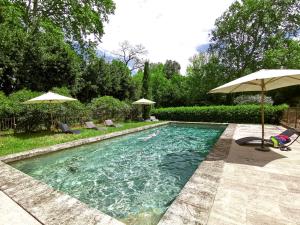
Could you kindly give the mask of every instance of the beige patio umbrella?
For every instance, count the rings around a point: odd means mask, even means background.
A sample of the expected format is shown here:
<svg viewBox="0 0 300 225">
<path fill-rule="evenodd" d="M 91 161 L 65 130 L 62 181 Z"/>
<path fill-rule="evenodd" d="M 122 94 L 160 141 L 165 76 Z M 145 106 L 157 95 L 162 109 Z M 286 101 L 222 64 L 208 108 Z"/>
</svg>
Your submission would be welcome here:
<svg viewBox="0 0 300 225">
<path fill-rule="evenodd" d="M 289 86 L 298 85 L 300 84 L 300 70 L 284 69 L 271 69 L 269 70 L 263 69 L 253 73 L 237 79 L 216 88 L 212 89 L 209 93 L 224 93 L 247 92 L 261 92 L 261 113 L 262 135 L 262 141 L 261 148 L 257 148 L 257 150 L 267 151 L 264 145 L 264 102 L 265 92 L 271 90 Z"/>
<path fill-rule="evenodd" d="M 49 91 L 49 92 L 24 102 L 24 104 L 28 104 L 45 103 L 61 103 L 69 101 L 76 101 L 77 99 L 72 98 L 57 94 Z"/>
<path fill-rule="evenodd" d="M 32 99 L 26 101 L 22 103 L 25 104 L 32 104 L 47 103 L 49 104 L 62 103 L 70 101 L 76 101 L 77 99 L 72 98 L 57 94 L 49 91 L 49 92 L 46 93 Z M 51 123 L 53 126 L 53 122 L 52 113 L 50 113 L 51 119 Z"/>
<path fill-rule="evenodd" d="M 132 104 L 139 105 L 152 105 L 156 103 L 156 102 L 143 98 L 141 99 L 140 99 L 132 103 Z"/>
<path fill-rule="evenodd" d="M 145 112 L 146 108 L 145 110 L 146 105 L 151 105 L 155 104 L 155 102 L 144 98 L 143 98 L 141 99 L 140 99 L 132 103 L 132 104 L 137 105 L 143 105 L 143 117 L 146 117 L 145 114 Z M 145 119 L 147 118 L 143 118 Z"/>
</svg>

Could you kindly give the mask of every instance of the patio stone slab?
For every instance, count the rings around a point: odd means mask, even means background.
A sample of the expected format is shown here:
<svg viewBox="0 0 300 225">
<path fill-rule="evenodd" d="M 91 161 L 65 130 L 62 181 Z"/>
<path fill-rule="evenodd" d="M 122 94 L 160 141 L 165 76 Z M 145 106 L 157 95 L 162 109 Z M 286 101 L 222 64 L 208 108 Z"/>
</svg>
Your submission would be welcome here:
<svg viewBox="0 0 300 225">
<path fill-rule="evenodd" d="M 0 224 L 7 225 L 25 225 L 23 224 L 30 225 L 42 225 L 37 220 L 28 213 L 25 211 L 16 203 L 4 193 L 0 190 Z"/>
<path fill-rule="evenodd" d="M 251 225 L 300 225 L 300 144 L 296 142 L 291 146 L 292 151 L 282 151 L 272 148 L 270 152 L 259 152 L 254 149 L 255 146 L 239 146 L 233 141 L 228 157 L 225 161 L 223 173 L 209 218 L 207 225 L 221 225 L 219 224 L 234 225 L 244 224 Z M 257 125 L 243 124 L 238 124 L 234 136 L 234 140 L 248 136 L 260 136 L 261 130 L 261 126 Z M 270 135 L 275 135 L 286 129 L 280 126 L 266 125 L 265 130 L 267 139 Z"/>
</svg>

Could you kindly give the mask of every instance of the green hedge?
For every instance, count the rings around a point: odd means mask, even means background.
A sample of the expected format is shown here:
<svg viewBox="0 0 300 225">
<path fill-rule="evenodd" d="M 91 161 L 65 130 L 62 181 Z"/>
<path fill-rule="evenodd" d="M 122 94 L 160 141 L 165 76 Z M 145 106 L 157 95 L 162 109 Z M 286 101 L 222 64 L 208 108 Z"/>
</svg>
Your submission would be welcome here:
<svg viewBox="0 0 300 225">
<path fill-rule="evenodd" d="M 261 119 L 260 110 L 260 105 L 239 105 L 237 106 L 208 106 L 180 107 L 160 108 L 151 110 L 151 113 L 161 120 L 171 120 L 186 121 L 213 122 L 236 123 L 260 123 Z M 275 106 L 265 105 L 265 123 L 275 124 L 279 123 L 282 116 L 283 111 L 289 107 L 287 105 L 283 105 Z"/>
</svg>

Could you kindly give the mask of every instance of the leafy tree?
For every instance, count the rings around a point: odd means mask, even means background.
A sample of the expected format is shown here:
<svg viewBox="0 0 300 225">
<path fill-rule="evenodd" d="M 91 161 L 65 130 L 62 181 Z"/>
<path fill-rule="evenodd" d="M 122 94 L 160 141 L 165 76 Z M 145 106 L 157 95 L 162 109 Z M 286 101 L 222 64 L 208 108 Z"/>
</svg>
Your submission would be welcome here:
<svg viewBox="0 0 300 225">
<path fill-rule="evenodd" d="M 186 97 L 187 99 L 186 92 L 186 77 L 182 76 L 179 74 L 174 75 L 171 79 L 167 79 L 164 72 L 164 66 L 161 62 L 157 64 L 150 64 L 149 67 L 150 76 L 149 85 L 149 91 L 148 96 L 156 102 L 155 106 L 158 107 L 170 106 L 181 105 L 187 105 Z M 132 77 L 136 85 L 137 95 L 139 97 L 143 97 L 142 92 L 142 87 L 143 73 L 140 71 Z"/>
<path fill-rule="evenodd" d="M 25 31 L 20 18 L 22 14 L 22 10 L 12 4 L 8 1 L 4 0 L 0 0 L 0 90 L 4 91 L 6 95 L 10 94 L 12 91 L 16 89 L 17 82 L 16 78 L 18 74 L 21 67 L 22 62 L 23 58 L 23 51 L 26 41 L 27 34 Z"/>
<path fill-rule="evenodd" d="M 166 60 L 165 64 L 164 65 L 164 72 L 167 78 L 170 79 L 176 74 L 180 74 L 180 70 L 181 68 L 179 63 L 175 61 L 170 60 Z"/>
<path fill-rule="evenodd" d="M 47 91 L 56 86 L 66 86 L 70 88 L 73 86 L 77 77 L 80 73 L 82 61 L 74 50 L 65 42 L 63 32 L 51 23 L 43 23 L 44 28 L 34 32 L 29 32 L 24 25 L 23 19 L 24 13 L 24 8 L 17 4 L 13 4 L 8 1 L 0 1 L 0 29 L 0 89 L 4 91 L 7 95 L 16 90 L 27 88 L 36 91 Z"/>
<path fill-rule="evenodd" d="M 48 32 L 46 33 L 37 33 L 33 36 L 31 36 L 24 49 L 24 56 L 22 66 L 19 70 L 18 79 L 18 84 L 17 89 L 26 88 L 37 91 L 45 91 L 49 90 L 53 87 L 61 87 L 65 86 L 71 88 L 75 83 L 76 77 L 80 76 L 80 70 L 81 60 L 70 46 L 64 42 L 63 37 L 64 36 L 52 35 Z"/>
<path fill-rule="evenodd" d="M 76 85 L 78 98 L 82 101 L 87 102 L 94 98 L 107 95 L 112 96 L 121 100 L 132 99 L 135 94 L 135 89 L 130 72 L 126 65 L 120 61 L 114 60 L 111 63 L 107 62 L 102 58 L 95 58 L 86 66 L 85 70 L 82 75 L 77 81 Z"/>
<path fill-rule="evenodd" d="M 24 13 L 23 14 L 22 19 L 27 31 L 34 33 L 49 23 L 64 31 L 65 36 L 68 40 L 77 42 L 82 45 L 88 41 L 85 41 L 86 37 L 92 33 L 99 42 L 104 32 L 103 29 L 103 23 L 108 21 L 108 16 L 113 13 L 114 13 L 115 5 L 112 0 L 99 1 L 95 0 L 83 1 L 73 0 L 69 1 L 59 0 L 10 0 L 10 2 L 23 9 Z"/>
<path fill-rule="evenodd" d="M 93 114 L 93 117 L 98 119 L 101 122 L 106 119 L 114 119 L 118 120 L 123 119 L 129 116 L 130 110 L 130 106 L 124 102 L 121 101 L 111 96 L 104 96 L 97 98 L 93 99 L 89 106 Z"/>
<path fill-rule="evenodd" d="M 109 64 L 105 62 L 106 61 L 102 58 L 96 58 L 88 64 L 86 66 L 84 71 L 82 75 L 78 80 L 77 78 L 76 87 L 77 97 L 82 101 L 87 102 L 92 101 L 90 100 L 99 96 L 108 95 L 112 87 L 112 81 L 109 75 L 110 71 Z"/>
<path fill-rule="evenodd" d="M 189 98 L 189 105 L 203 105 L 220 103 L 221 100 L 219 95 L 215 95 L 207 94 L 210 90 L 218 86 L 223 82 L 224 78 L 222 77 L 224 69 L 222 65 L 219 61 L 217 57 L 208 54 L 202 53 L 198 53 L 200 54 L 194 56 L 190 59 L 191 65 L 188 66 L 187 71 L 188 76 L 187 77 L 187 90 Z"/>
<path fill-rule="evenodd" d="M 118 58 L 121 61 L 129 68 L 131 72 L 135 71 L 135 70 L 143 68 L 145 61 L 143 58 L 148 52 L 144 46 L 140 44 L 136 45 L 132 45 L 127 41 L 123 41 L 125 42 L 120 43 L 120 49 L 114 53 Z"/>
<path fill-rule="evenodd" d="M 164 68 L 164 64 L 152 64 L 150 69 L 151 77 L 151 83 L 150 81 L 151 91 L 152 95 L 157 107 L 175 106 L 182 105 L 186 105 L 186 78 L 178 74 L 173 75 L 173 77 L 169 79 L 165 76 Z"/>
<path fill-rule="evenodd" d="M 130 99 L 132 99 L 134 95 L 135 90 L 134 86 L 132 82 L 132 79 L 130 71 L 126 65 L 122 62 L 114 59 L 110 65 L 110 77 L 112 80 L 112 84 L 111 95 L 121 100 Z"/>
<path fill-rule="evenodd" d="M 272 48 L 265 52 L 264 55 L 262 63 L 263 63 L 263 67 L 267 69 L 278 69 L 283 68 L 296 69 L 300 69 L 300 40 L 295 40 L 289 39 L 291 40 L 280 40 L 275 44 L 274 44 Z"/>
<path fill-rule="evenodd" d="M 147 98 L 148 98 L 149 92 L 149 77 L 150 79 L 149 75 L 150 77 L 149 70 L 149 62 L 147 61 L 145 62 L 144 71 L 143 79 L 142 88 L 142 97 Z"/>
<path fill-rule="evenodd" d="M 145 98 L 147 99 L 149 95 L 149 80 L 150 76 L 149 69 L 149 63 L 150 62 L 146 61 L 144 67 L 144 71 L 142 87 L 142 92 L 143 98 Z M 145 119 L 149 118 L 150 112 L 150 107 L 144 106 L 143 109 L 143 118 Z"/>
<path fill-rule="evenodd" d="M 264 53 L 272 48 L 276 42 L 283 40 L 289 40 L 293 37 L 297 36 L 300 28 L 300 4 L 299 0 L 243 0 L 241 1 L 235 1 L 223 15 L 216 20 L 214 29 L 211 34 L 211 42 L 210 51 L 216 54 L 225 69 L 222 75 L 224 77 L 223 82 L 226 82 L 262 68 Z"/>
<path fill-rule="evenodd" d="M 273 48 L 265 52 L 263 62 L 264 67 L 267 68 L 277 69 L 282 68 L 296 69 L 300 69 L 300 41 L 296 40 L 288 40 L 282 41 L 277 43 Z M 271 91 L 270 93 L 274 100 L 274 104 L 278 104 L 287 103 L 291 106 L 300 106 L 300 86 L 291 86 L 293 87 L 280 88 L 282 89 Z"/>
</svg>

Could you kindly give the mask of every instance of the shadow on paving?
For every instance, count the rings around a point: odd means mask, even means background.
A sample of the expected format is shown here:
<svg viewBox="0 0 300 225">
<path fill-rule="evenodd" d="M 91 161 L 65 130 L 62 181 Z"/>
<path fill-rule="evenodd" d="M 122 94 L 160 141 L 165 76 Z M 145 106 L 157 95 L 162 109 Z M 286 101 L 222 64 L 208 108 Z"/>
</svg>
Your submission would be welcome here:
<svg viewBox="0 0 300 225">
<path fill-rule="evenodd" d="M 226 161 L 226 163 L 230 163 L 239 164 L 249 165 L 263 167 L 269 163 L 276 160 L 284 158 L 286 158 L 286 156 L 276 152 L 271 148 L 270 147 L 271 151 L 265 152 L 255 150 L 255 147 L 259 147 L 254 145 L 252 146 L 241 146 L 236 144 L 233 139 L 231 146 L 231 150 Z"/>
</svg>

